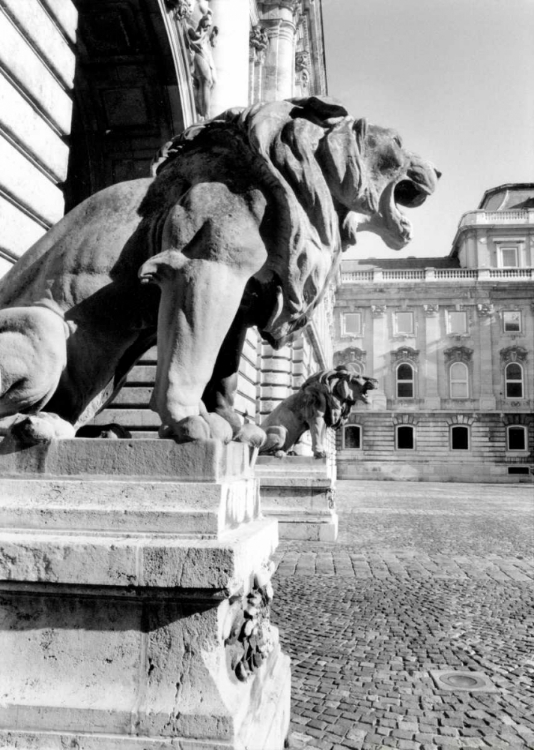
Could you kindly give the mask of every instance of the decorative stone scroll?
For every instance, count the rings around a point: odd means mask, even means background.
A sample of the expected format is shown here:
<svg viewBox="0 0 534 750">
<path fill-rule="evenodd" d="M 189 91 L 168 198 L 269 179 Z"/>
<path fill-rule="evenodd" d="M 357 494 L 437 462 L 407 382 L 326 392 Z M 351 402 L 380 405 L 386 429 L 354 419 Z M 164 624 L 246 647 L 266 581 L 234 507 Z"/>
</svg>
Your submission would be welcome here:
<svg viewBox="0 0 534 750">
<path fill-rule="evenodd" d="M 512 346 L 505 348 L 501 349 L 500 352 L 501 359 L 504 363 L 513 362 L 522 362 L 526 360 L 528 354 L 527 350 L 522 347 L 518 346 Z"/>
<path fill-rule="evenodd" d="M 439 309 L 439 305 L 437 304 L 424 304 L 423 307 L 424 312 L 427 317 L 431 317 L 436 315 L 438 313 Z"/>
<path fill-rule="evenodd" d="M 461 346 L 456 346 L 444 350 L 445 361 L 448 363 L 451 362 L 460 362 L 467 363 L 472 360 L 473 350 L 467 347 Z"/>
</svg>

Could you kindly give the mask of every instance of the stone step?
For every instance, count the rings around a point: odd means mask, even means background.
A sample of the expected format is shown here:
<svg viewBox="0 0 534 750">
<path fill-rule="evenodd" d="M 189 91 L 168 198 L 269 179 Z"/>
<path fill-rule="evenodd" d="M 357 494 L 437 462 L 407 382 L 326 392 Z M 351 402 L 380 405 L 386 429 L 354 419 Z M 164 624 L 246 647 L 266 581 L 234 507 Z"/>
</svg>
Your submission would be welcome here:
<svg viewBox="0 0 534 750">
<path fill-rule="evenodd" d="M 111 479 L 88 479 L 28 478 L 0 478 L 0 528 L 4 530 L 38 530 L 42 532 L 75 532 L 114 534 L 154 534 L 187 537 L 216 538 L 229 529 L 259 517 L 259 498 L 256 481 L 252 479 L 238 479 L 216 483 L 168 481 L 119 481 Z"/>
</svg>

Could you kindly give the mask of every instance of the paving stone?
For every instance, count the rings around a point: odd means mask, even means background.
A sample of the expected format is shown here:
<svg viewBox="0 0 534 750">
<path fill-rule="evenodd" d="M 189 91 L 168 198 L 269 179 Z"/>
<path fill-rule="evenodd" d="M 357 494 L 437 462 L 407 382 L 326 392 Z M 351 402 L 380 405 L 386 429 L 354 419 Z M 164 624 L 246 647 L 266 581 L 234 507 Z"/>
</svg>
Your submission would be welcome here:
<svg viewBox="0 0 534 750">
<path fill-rule="evenodd" d="M 419 750 L 461 750 L 473 747 L 513 750 L 532 750 L 534 723 L 531 716 L 534 637 L 534 618 L 531 607 L 534 560 L 531 542 L 531 486 L 460 485 L 423 483 L 338 482 L 337 502 L 340 519 L 340 540 L 336 543 L 282 541 L 276 556 L 280 563 L 274 582 L 273 620 L 279 627 L 283 646 L 293 659 L 293 730 L 307 738 L 306 750 L 320 744 L 357 750 L 399 747 L 399 742 L 415 742 Z M 498 688 L 497 693 L 472 693 L 437 689 L 429 670 L 457 668 L 484 672 Z"/>
</svg>

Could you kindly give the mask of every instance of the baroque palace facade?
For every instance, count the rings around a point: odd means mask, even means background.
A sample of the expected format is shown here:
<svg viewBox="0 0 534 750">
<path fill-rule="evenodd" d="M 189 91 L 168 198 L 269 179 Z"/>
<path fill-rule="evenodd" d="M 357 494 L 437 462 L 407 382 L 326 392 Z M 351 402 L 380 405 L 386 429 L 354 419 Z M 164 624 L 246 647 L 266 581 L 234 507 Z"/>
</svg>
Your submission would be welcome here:
<svg viewBox="0 0 534 750">
<path fill-rule="evenodd" d="M 534 458 L 534 184 L 510 184 L 487 190 L 478 209 L 465 214 L 461 219 L 450 255 L 444 258 L 344 261 L 336 297 L 335 318 L 336 332 L 334 361 L 378 379 L 380 386 L 370 406 L 356 406 L 338 439 L 337 465 L 339 478 L 497 482 L 532 481 Z"/>
<path fill-rule="evenodd" d="M 321 0 L 69 0 L 0 0 L 0 150 L 4 164 L 0 179 L 0 275 L 70 209 L 95 192 L 114 183 L 148 175 L 153 156 L 166 141 L 196 121 L 212 117 L 229 108 L 264 101 L 326 93 Z M 313 323 L 292 345 L 275 352 L 250 330 L 242 360 L 236 408 L 252 419 L 259 419 L 302 382 L 307 375 L 332 363 L 332 294 L 323 303 Z M 96 418 L 98 424 L 117 422 L 129 428 L 134 436 L 156 436 L 160 419 L 146 407 L 155 375 L 156 351 L 150 350 L 134 369 L 115 403 Z"/>
</svg>

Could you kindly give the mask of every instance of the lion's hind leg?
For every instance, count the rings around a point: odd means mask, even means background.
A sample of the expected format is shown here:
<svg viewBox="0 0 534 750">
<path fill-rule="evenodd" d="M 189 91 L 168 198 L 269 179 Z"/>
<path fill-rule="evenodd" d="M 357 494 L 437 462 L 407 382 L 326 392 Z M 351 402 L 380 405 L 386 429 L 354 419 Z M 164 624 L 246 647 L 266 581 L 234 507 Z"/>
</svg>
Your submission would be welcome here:
<svg viewBox="0 0 534 750">
<path fill-rule="evenodd" d="M 9 416 L 19 412 L 37 413 L 44 407 L 56 390 L 66 362 L 66 325 L 61 315 L 45 307 L 33 306 L 29 307 L 8 308 L 0 311 L 0 417 Z"/>
<path fill-rule="evenodd" d="M 284 447 L 286 444 L 288 433 L 287 428 L 281 425 L 275 425 L 265 428 L 266 435 L 266 439 L 260 449 L 260 454 L 263 455 L 267 454 L 282 457 L 285 455 Z"/>
</svg>

